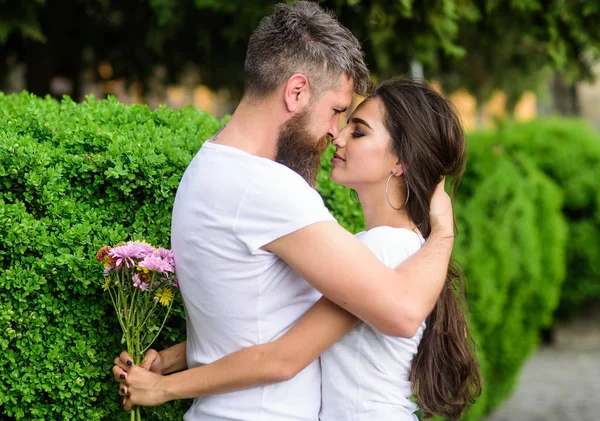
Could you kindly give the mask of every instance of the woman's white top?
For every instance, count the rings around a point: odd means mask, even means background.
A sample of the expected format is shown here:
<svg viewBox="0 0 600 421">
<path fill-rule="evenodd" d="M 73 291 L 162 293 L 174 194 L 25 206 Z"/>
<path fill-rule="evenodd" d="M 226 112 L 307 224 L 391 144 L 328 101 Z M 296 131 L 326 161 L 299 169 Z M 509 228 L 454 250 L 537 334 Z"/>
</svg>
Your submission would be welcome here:
<svg viewBox="0 0 600 421">
<path fill-rule="evenodd" d="M 419 408 L 410 399 L 412 395 L 412 389 L 409 378 L 412 363 L 425 328 L 425 322 L 422 323 L 416 335 L 409 339 L 386 336 L 362 322 L 321 356 L 322 378 L 322 405 L 320 415 L 320 421 L 408 421 L 419 420 L 413 413 Z M 390 268 L 395 268 L 403 261 L 420 249 L 424 241 L 421 236 L 410 230 L 383 226 L 356 234 L 357 238 L 364 242 L 379 259 Z"/>
</svg>

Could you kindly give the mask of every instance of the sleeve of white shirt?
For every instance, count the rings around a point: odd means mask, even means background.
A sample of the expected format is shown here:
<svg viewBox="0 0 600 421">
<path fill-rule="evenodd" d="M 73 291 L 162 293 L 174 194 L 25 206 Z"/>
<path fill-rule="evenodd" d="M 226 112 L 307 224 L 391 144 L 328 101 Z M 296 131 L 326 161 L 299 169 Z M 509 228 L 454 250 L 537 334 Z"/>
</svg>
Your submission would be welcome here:
<svg viewBox="0 0 600 421">
<path fill-rule="evenodd" d="M 357 236 L 376 256 L 383 263 L 390 268 L 394 269 L 400 265 L 406 259 L 419 250 L 422 244 L 422 238 L 417 234 L 407 230 L 402 230 L 389 227 L 378 227 L 368 231 L 357 235 Z"/>
<path fill-rule="evenodd" d="M 236 235 L 245 245 L 252 254 L 262 253 L 261 247 L 279 238 L 305 227 L 321 221 L 335 221 L 318 192 L 309 186 L 301 176 L 289 169 L 278 164 L 271 168 L 266 168 L 249 183 L 243 199 L 240 204 L 233 229 Z"/>
</svg>

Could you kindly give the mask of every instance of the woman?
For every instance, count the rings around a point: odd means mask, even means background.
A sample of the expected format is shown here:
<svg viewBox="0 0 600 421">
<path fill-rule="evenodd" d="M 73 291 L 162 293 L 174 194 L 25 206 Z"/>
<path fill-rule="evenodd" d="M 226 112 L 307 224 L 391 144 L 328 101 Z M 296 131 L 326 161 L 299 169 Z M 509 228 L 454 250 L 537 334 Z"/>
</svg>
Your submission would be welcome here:
<svg viewBox="0 0 600 421">
<path fill-rule="evenodd" d="M 232 391 L 290 379 L 320 355 L 323 378 L 321 420 L 416 420 L 414 413 L 420 406 L 426 416 L 435 415 L 457 420 L 465 408 L 477 398 L 481 390 L 480 374 L 472 349 L 472 340 L 465 316 L 462 279 L 457 269 L 451 264 L 445 286 L 433 311 L 411 338 L 388 337 L 376 331 L 323 297 L 289 331 L 276 341 L 243 349 L 210 364 L 167 376 L 160 376 L 185 367 L 169 367 L 156 352 L 148 352 L 146 366 L 150 371 L 128 365 L 129 356 L 125 353 L 115 360 L 114 375 L 122 384 L 120 388 L 126 410 L 135 405 L 159 405 L 169 400 L 187 398 Z M 391 80 L 382 84 L 374 94 L 361 103 L 333 143 L 336 149 L 332 162 L 331 180 L 354 190 L 363 208 L 367 231 L 356 235 L 385 263 L 393 268 L 418 250 L 430 233 L 429 206 L 431 196 L 442 177 L 453 176 L 455 188 L 464 170 L 465 154 L 464 136 L 458 116 L 452 105 L 430 88 L 408 80 Z"/>
</svg>

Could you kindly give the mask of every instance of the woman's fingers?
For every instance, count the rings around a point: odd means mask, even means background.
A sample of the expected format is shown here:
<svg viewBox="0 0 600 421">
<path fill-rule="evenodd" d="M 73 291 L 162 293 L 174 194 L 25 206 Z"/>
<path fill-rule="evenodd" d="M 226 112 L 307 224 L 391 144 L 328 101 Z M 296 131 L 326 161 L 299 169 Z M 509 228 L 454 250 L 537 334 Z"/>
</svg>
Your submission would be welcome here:
<svg viewBox="0 0 600 421">
<path fill-rule="evenodd" d="M 122 384 L 119 387 L 119 395 L 124 396 L 128 396 L 128 389 L 126 385 Z"/>
<path fill-rule="evenodd" d="M 124 409 L 126 411 L 130 411 L 133 407 L 134 405 L 132 401 L 127 397 L 125 397 L 123 401 Z"/>
<path fill-rule="evenodd" d="M 127 351 L 123 351 L 119 356 L 119 358 L 123 364 L 131 367 L 132 365 L 133 367 L 133 361 L 131 357 L 129 355 Z"/>
<path fill-rule="evenodd" d="M 117 366 L 124 370 L 125 371 L 127 371 L 128 367 L 118 356 L 117 358 L 115 358 L 113 362 L 115 366 Z"/>
<path fill-rule="evenodd" d="M 114 365 L 112 371 L 113 371 L 114 379 L 119 382 L 121 383 L 125 382 L 127 377 L 127 373 L 124 369 L 117 365 Z"/>
</svg>

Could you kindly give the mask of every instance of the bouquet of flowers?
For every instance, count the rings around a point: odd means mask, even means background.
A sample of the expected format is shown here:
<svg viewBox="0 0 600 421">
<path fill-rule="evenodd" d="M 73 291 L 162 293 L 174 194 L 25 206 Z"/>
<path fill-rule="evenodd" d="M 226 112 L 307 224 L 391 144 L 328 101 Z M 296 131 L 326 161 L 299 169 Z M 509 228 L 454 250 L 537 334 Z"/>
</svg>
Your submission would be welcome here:
<svg viewBox="0 0 600 421">
<path fill-rule="evenodd" d="M 148 350 L 160 333 L 170 312 L 178 285 L 175 273 L 175 264 L 172 251 L 164 248 L 156 248 L 144 242 L 132 241 L 111 247 L 106 246 L 99 250 L 95 258 L 104 265 L 104 281 L 102 288 L 108 294 L 117 314 L 117 318 L 123 332 L 122 343 L 126 344 L 127 350 L 136 365 L 140 364 L 146 350 Z M 131 413 L 131 421 L 142 420 L 137 406 Z"/>
</svg>

